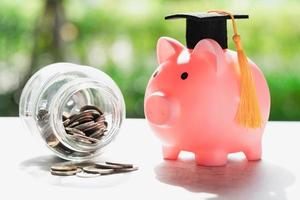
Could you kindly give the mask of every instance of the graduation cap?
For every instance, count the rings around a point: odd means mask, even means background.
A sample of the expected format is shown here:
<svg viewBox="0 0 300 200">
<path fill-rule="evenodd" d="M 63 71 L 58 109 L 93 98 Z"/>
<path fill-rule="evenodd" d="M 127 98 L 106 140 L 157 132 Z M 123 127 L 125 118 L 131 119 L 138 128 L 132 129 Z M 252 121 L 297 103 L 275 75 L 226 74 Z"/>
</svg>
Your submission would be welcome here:
<svg viewBox="0 0 300 200">
<path fill-rule="evenodd" d="M 186 18 L 186 41 L 188 49 L 193 49 L 200 40 L 207 38 L 213 39 L 224 49 L 228 49 L 227 38 L 227 19 L 231 19 L 233 27 L 233 39 L 237 53 L 237 60 L 239 64 L 240 70 L 240 100 L 238 108 L 236 115 L 236 121 L 245 127 L 250 128 L 257 128 L 261 127 L 262 123 L 262 117 L 260 111 L 258 100 L 256 92 L 256 88 L 250 67 L 249 66 L 248 59 L 243 49 L 240 35 L 238 34 L 237 27 L 235 20 L 236 19 L 248 18 L 248 15 L 235 15 L 225 11 L 220 10 L 216 10 L 203 13 L 186 13 L 176 14 L 170 15 L 165 17 L 165 19 L 171 19 Z"/>
<path fill-rule="evenodd" d="M 182 19 L 182 18 L 186 19 L 186 44 L 189 49 L 193 49 L 199 41 L 203 39 L 208 38 L 212 39 L 219 43 L 220 46 L 224 49 L 228 48 L 227 39 L 227 19 L 231 19 L 230 15 L 224 13 L 208 12 L 203 12 L 199 13 L 180 13 L 166 16 L 165 18 L 166 20 L 171 19 Z M 245 19 L 250 17 L 247 15 L 233 15 L 234 19 Z"/>
</svg>

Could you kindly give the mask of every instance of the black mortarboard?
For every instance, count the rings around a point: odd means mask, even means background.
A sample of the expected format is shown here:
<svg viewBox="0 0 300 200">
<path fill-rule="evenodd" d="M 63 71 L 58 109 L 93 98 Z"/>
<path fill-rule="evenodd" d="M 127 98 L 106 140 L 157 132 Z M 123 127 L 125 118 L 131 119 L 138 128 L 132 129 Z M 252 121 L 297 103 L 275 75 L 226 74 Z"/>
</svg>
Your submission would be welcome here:
<svg viewBox="0 0 300 200">
<path fill-rule="evenodd" d="M 226 23 L 227 19 L 230 19 L 230 16 L 225 14 L 220 14 L 212 12 L 207 12 L 203 13 L 182 13 L 170 15 L 165 17 L 165 19 L 171 19 L 186 18 L 186 44 L 189 49 L 193 49 L 196 45 L 201 39 L 209 38 L 214 40 L 219 43 L 220 46 L 224 49 L 228 48 L 227 39 L 227 25 Z M 248 18 L 248 15 L 234 15 L 234 18 L 237 19 Z"/>
</svg>

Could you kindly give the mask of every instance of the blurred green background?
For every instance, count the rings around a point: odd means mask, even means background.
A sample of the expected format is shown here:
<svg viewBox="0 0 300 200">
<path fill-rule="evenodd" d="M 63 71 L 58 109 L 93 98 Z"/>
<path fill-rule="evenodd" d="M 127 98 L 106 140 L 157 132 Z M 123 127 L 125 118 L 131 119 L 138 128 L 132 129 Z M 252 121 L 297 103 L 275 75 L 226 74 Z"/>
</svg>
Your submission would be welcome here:
<svg viewBox="0 0 300 200">
<path fill-rule="evenodd" d="M 300 2 L 296 0 L 228 0 L 224 1 L 210 0 L 199 0 L 195 1 L 187 0 L 68 0 L 1 0 L 0 5 L 0 116 L 14 116 L 18 114 L 18 102 L 21 90 L 30 76 L 41 67 L 51 63 L 64 61 L 93 66 L 101 69 L 110 75 L 119 85 L 124 95 L 127 109 L 127 117 L 143 117 L 143 99 L 145 87 L 150 76 L 157 66 L 156 57 L 156 42 L 160 36 L 170 36 L 185 44 L 185 20 L 165 21 L 163 16 L 177 12 L 204 11 L 212 9 L 223 9 L 238 13 L 246 13 L 250 15 L 250 20 L 238 20 L 238 26 L 247 55 L 262 69 L 266 76 L 271 92 L 272 101 L 271 120 L 300 120 Z M 229 47 L 233 48 L 232 40 L 229 40 Z M 229 34 L 233 33 L 229 24 Z"/>
</svg>

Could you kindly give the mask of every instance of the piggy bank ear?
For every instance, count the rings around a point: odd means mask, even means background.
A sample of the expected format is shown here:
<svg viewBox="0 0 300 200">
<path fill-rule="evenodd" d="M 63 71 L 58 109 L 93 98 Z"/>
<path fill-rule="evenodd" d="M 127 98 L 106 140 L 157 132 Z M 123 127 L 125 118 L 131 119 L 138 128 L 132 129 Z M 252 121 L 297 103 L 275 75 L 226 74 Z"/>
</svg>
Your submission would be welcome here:
<svg viewBox="0 0 300 200">
<path fill-rule="evenodd" d="M 199 41 L 195 47 L 192 54 L 194 56 L 202 57 L 203 58 L 207 53 L 212 55 L 212 59 L 213 58 L 216 65 L 216 73 L 219 74 L 223 71 L 225 64 L 225 58 L 223 50 L 217 42 L 211 39 L 204 39 L 200 41 Z"/>
<path fill-rule="evenodd" d="M 171 38 L 167 37 L 160 37 L 157 43 L 157 53 L 158 63 L 160 64 L 164 62 L 172 56 L 177 55 L 177 57 L 180 53 L 185 47 L 179 42 Z"/>
</svg>

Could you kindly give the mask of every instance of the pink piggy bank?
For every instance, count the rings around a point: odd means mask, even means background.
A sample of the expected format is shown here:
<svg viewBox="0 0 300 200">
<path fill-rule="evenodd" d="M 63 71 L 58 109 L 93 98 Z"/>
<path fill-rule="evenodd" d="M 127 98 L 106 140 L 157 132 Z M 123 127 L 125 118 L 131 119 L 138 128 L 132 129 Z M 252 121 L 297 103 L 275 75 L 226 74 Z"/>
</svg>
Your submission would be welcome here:
<svg viewBox="0 0 300 200">
<path fill-rule="evenodd" d="M 236 52 L 228 49 L 222 49 L 218 43 L 211 39 L 203 39 L 197 43 L 194 49 L 188 49 L 174 39 L 163 37 L 158 40 L 157 49 L 158 61 L 160 65 L 154 73 L 148 84 L 145 95 L 144 109 L 146 118 L 155 134 L 160 138 L 163 144 L 163 155 L 164 159 L 176 160 L 181 150 L 195 153 L 196 164 L 208 166 L 218 166 L 225 165 L 227 161 L 227 154 L 237 152 L 243 152 L 248 160 L 257 160 L 261 159 L 262 149 L 261 145 L 262 135 L 269 115 L 270 107 L 270 96 L 268 87 L 265 79 L 261 71 L 253 62 L 249 60 L 249 65 L 251 69 L 256 88 L 258 101 L 263 122 L 261 128 L 246 128 L 238 124 L 235 120 L 235 116 L 237 111 L 240 98 L 240 77 Z"/>
</svg>

